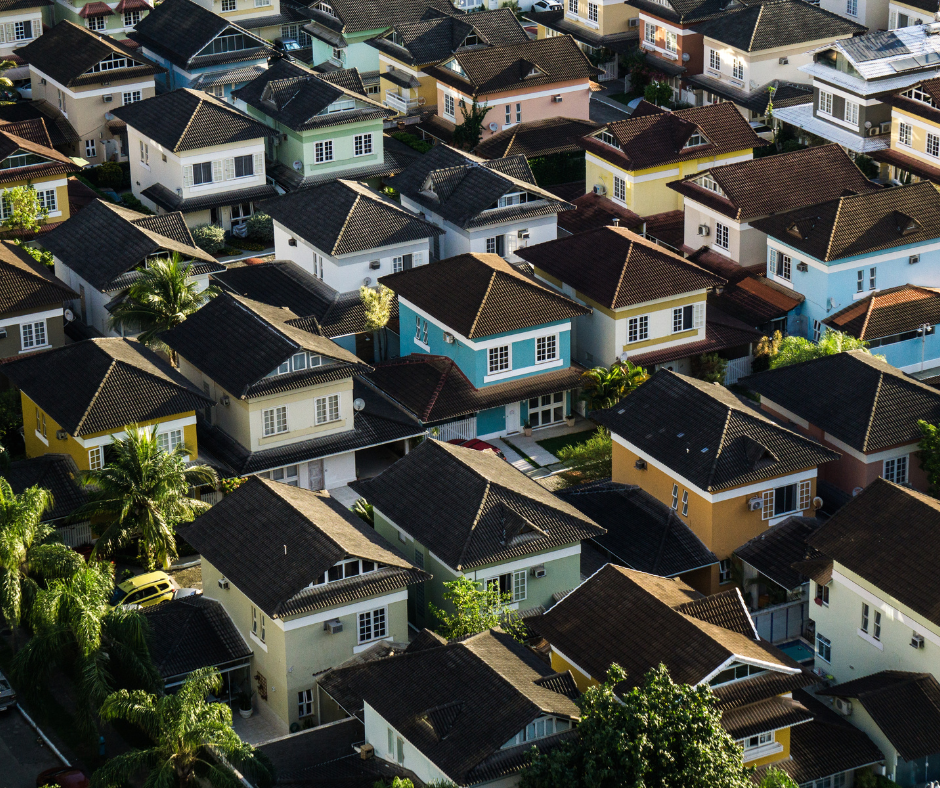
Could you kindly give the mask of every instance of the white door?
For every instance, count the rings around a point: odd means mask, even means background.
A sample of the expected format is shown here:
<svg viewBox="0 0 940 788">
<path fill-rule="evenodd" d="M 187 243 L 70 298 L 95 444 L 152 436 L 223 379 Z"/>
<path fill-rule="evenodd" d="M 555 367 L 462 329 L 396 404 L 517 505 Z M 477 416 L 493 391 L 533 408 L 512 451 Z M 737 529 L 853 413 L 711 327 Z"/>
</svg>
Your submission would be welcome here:
<svg viewBox="0 0 940 788">
<path fill-rule="evenodd" d="M 309 489 L 317 491 L 324 489 L 324 472 L 323 459 L 308 462 L 308 479 Z"/>
</svg>

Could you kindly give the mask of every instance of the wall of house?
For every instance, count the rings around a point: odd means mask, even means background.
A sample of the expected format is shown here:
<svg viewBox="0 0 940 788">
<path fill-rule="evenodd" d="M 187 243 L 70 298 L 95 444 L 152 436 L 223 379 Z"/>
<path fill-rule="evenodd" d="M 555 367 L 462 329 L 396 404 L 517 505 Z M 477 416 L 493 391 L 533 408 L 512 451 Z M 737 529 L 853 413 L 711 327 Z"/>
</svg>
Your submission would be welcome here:
<svg viewBox="0 0 940 788">
<path fill-rule="evenodd" d="M 847 131 L 861 137 L 868 137 L 869 129 L 891 120 L 891 106 L 879 102 L 868 105 L 865 99 L 854 94 L 837 85 L 833 86 L 814 76 L 813 85 L 813 113 L 815 117 L 837 128 L 843 132 Z M 832 93 L 832 114 L 820 112 L 820 91 Z M 850 122 L 845 119 L 845 108 L 847 100 L 858 105 L 857 122 Z M 872 125 L 866 127 L 867 122 Z"/>
<path fill-rule="evenodd" d="M 704 246 L 744 266 L 757 265 L 767 259 L 767 235 L 745 222 L 739 223 L 693 200 L 684 199 L 684 242 L 686 246 L 696 250 Z M 728 248 L 724 249 L 716 243 L 717 235 L 716 226 L 718 222 L 728 228 Z M 706 237 L 699 235 L 699 228 L 702 224 L 709 228 L 709 233 Z"/>
<path fill-rule="evenodd" d="M 17 8 L 9 12 L 0 14 L 0 24 L 4 25 L 30 21 L 30 31 L 32 35 L 28 38 L 13 38 L 0 44 L 0 54 L 5 58 L 9 57 L 15 50 L 30 43 L 41 35 L 43 31 L 43 21 L 44 9 L 41 5 L 31 8 Z M 4 28 L 4 39 L 6 39 L 6 32 Z M 12 35 L 16 35 L 15 28 Z M 25 33 L 25 29 L 21 32 Z"/>
<path fill-rule="evenodd" d="M 231 21 L 259 18 L 280 14 L 280 0 L 236 0 L 236 8 L 232 11 L 222 11 L 221 0 L 194 0 L 197 4 L 219 16 Z"/>
<path fill-rule="evenodd" d="M 626 32 L 630 28 L 628 20 L 638 18 L 638 11 L 616 0 L 580 0 L 576 1 L 577 13 L 572 13 L 571 4 L 566 0 L 565 4 L 565 19 L 588 32 L 603 36 Z M 589 17 L 589 5 L 596 5 L 597 22 L 592 21 Z"/>
<path fill-rule="evenodd" d="M 889 9 L 888 14 L 889 20 L 887 29 L 892 30 L 901 27 L 930 23 L 937 16 L 913 5 L 893 1 L 888 4 Z"/>
<path fill-rule="evenodd" d="M 341 63 L 333 61 L 336 65 L 340 65 L 344 68 L 358 68 L 361 73 L 375 72 L 379 71 L 378 50 L 364 43 L 368 40 L 377 36 L 386 31 L 389 27 L 383 27 L 372 30 L 353 33 L 349 32 L 343 32 L 348 45 L 344 48 Z M 333 59 L 333 48 L 331 44 L 314 37 L 312 41 L 312 54 L 311 63 L 318 64 Z"/>
<path fill-rule="evenodd" d="M 30 353 L 65 345 L 63 309 L 61 304 L 48 304 L 45 309 L 36 309 L 7 313 L 0 317 L 0 359 L 15 358 L 21 353 Z M 45 329 L 46 344 L 24 348 L 21 325 L 27 323 L 32 324 L 43 322 Z"/>
<path fill-rule="evenodd" d="M 392 69 L 405 73 L 417 79 L 421 85 L 417 88 L 404 89 L 387 79 L 381 82 L 381 100 L 385 100 L 389 92 L 407 99 L 424 99 L 424 106 L 434 105 L 437 100 L 437 80 L 423 72 L 384 53 L 379 53 L 380 73 L 386 73 Z"/>
<path fill-rule="evenodd" d="M 703 54 L 703 35 L 645 13 L 639 13 L 640 23 L 639 37 L 641 50 L 653 56 L 649 64 L 654 68 L 657 59 L 664 60 L 675 65 L 681 64 L 685 69 L 687 74 L 698 74 L 702 72 Z M 676 52 L 669 52 L 666 47 L 666 31 L 676 33 Z M 647 26 L 656 26 L 654 42 L 647 41 Z M 688 60 L 683 58 L 688 54 Z"/>
<path fill-rule="evenodd" d="M 940 167 L 940 157 L 931 155 L 927 151 L 927 135 L 940 136 L 940 125 L 913 114 L 897 108 L 891 108 L 891 135 L 890 148 L 933 167 Z M 901 142 L 899 131 L 901 123 L 911 126 L 911 144 L 907 145 Z"/>
<path fill-rule="evenodd" d="M 857 13 L 853 15 L 848 14 L 846 0 L 821 0 L 820 4 L 821 8 L 866 26 L 871 31 L 888 29 L 888 4 L 880 0 L 857 0 Z"/>
<path fill-rule="evenodd" d="M 441 781 L 447 785 L 451 782 L 450 777 L 433 764 L 423 753 L 394 728 L 365 701 L 363 717 L 365 731 L 365 741 L 373 746 L 376 757 L 391 763 L 398 763 L 397 751 L 397 741 L 400 737 L 404 742 L 403 753 L 404 757 L 403 766 L 412 772 L 425 784 L 434 781 Z M 393 750 L 389 752 L 389 730 L 392 731 L 392 742 Z"/>
<path fill-rule="evenodd" d="M 134 24 L 125 24 L 133 21 L 130 18 L 126 19 L 122 13 L 117 10 L 118 2 L 109 1 L 105 4 L 113 11 L 112 15 L 105 16 L 105 30 L 99 31 L 120 40 L 126 38 L 128 32 L 134 30 Z M 64 0 L 55 0 L 53 7 L 54 22 L 70 21 L 79 26 L 86 27 L 88 21 L 77 13 L 88 3 L 81 0 L 75 0 L 74 4 Z M 142 9 L 140 15 L 142 20 L 148 14 L 150 10 Z"/>
<path fill-rule="evenodd" d="M 384 139 L 382 135 L 382 119 L 375 119 L 333 126 L 302 132 L 296 132 L 248 107 L 250 112 L 281 132 L 281 143 L 272 151 L 279 162 L 293 170 L 295 161 L 303 161 L 303 176 L 325 179 L 329 176 L 340 177 L 344 171 L 379 164 L 384 161 Z M 356 157 L 354 150 L 354 137 L 367 134 L 371 134 L 373 153 Z M 333 145 L 333 161 L 316 162 L 316 142 L 332 141 Z"/>
</svg>

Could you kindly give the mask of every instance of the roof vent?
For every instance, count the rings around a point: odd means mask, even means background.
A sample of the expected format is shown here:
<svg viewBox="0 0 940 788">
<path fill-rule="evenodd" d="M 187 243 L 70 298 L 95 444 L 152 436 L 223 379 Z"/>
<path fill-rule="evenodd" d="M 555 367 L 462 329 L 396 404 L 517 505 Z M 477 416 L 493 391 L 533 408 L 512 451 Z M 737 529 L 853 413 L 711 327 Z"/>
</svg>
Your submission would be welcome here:
<svg viewBox="0 0 940 788">
<path fill-rule="evenodd" d="M 613 217 L 612 220 L 612 226 L 616 227 L 620 225 L 620 221 L 619 217 Z"/>
</svg>

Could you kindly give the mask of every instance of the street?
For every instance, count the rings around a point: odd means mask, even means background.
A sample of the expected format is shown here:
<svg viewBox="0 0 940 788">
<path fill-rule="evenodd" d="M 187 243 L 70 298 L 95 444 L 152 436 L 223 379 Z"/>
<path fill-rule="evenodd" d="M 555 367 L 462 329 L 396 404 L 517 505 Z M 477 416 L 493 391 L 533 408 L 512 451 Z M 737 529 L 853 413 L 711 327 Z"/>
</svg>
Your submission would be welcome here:
<svg viewBox="0 0 940 788">
<path fill-rule="evenodd" d="M 19 710 L 12 708 L 0 713 L 0 788 L 34 788 L 37 775 L 43 770 L 62 765 L 37 734 L 26 722 Z"/>
</svg>

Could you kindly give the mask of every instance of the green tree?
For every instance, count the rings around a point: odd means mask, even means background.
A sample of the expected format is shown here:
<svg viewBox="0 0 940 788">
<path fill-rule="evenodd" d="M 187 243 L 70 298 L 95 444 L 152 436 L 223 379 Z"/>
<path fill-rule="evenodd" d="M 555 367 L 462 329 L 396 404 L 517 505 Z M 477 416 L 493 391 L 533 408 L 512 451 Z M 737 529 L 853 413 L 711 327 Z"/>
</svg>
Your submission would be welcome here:
<svg viewBox="0 0 940 788">
<path fill-rule="evenodd" d="M 927 477 L 929 494 L 934 497 L 940 497 L 940 430 L 937 426 L 919 419 L 917 423 L 921 436 L 918 446 L 919 463 L 921 469 L 925 471 Z"/>
<path fill-rule="evenodd" d="M 665 106 L 673 97 L 673 90 L 667 81 L 657 81 L 653 80 L 644 89 L 644 96 L 645 100 L 658 106 Z"/>
<path fill-rule="evenodd" d="M 90 489 L 89 500 L 72 516 L 92 519 L 105 527 L 93 550 L 93 557 L 107 556 L 134 540 L 138 540 L 139 554 L 151 570 L 159 563 L 164 566 L 176 555 L 175 528 L 179 523 L 191 521 L 196 515 L 208 510 L 210 505 L 189 496 L 191 488 L 207 484 L 216 489 L 218 478 L 215 471 L 207 465 L 187 466 L 188 448 L 181 444 L 166 452 L 159 447 L 155 428 L 132 426 L 127 428 L 123 439 L 114 441 L 108 448 L 110 456 L 102 469 L 82 472 L 82 484 Z"/>
<path fill-rule="evenodd" d="M 692 375 L 697 378 L 706 382 L 723 384 L 728 364 L 727 360 L 723 358 L 717 353 L 710 353 L 692 358 Z"/>
<path fill-rule="evenodd" d="M 583 443 L 564 447 L 556 453 L 558 458 L 569 469 L 559 475 L 567 485 L 612 478 L 612 439 L 609 431 L 600 427 L 588 440 Z"/>
<path fill-rule="evenodd" d="M 785 772 L 779 769 L 773 768 L 769 768 L 758 784 L 758 788 L 799 788 L 798 784 Z"/>
<path fill-rule="evenodd" d="M 17 647 L 17 630 L 40 588 L 38 580 L 68 577 L 82 562 L 80 556 L 58 540 L 55 529 L 47 523 L 42 522 L 42 515 L 53 506 L 52 494 L 39 486 L 30 487 L 17 496 L 6 478 L 0 477 L 0 611 L 13 633 L 14 651 Z"/>
<path fill-rule="evenodd" d="M 616 361 L 610 368 L 598 367 L 586 371 L 581 377 L 581 385 L 583 389 L 582 399 L 587 401 L 589 409 L 594 410 L 612 407 L 628 394 L 649 379 L 649 375 L 641 368 L 628 361 Z"/>
<path fill-rule="evenodd" d="M 485 105 L 479 105 L 474 97 L 469 110 L 464 101 L 460 101 L 460 109 L 463 119 L 461 123 L 456 126 L 453 135 L 453 143 L 455 147 L 472 150 L 478 145 L 482 137 L 483 124 L 486 116 L 492 107 Z"/>
<path fill-rule="evenodd" d="M 376 289 L 364 285 L 360 287 L 360 298 L 365 310 L 365 330 L 374 333 L 378 345 L 378 361 L 384 360 L 387 352 L 387 339 L 385 330 L 391 317 L 395 301 L 395 292 L 380 284 Z"/>
<path fill-rule="evenodd" d="M 615 690 L 628 676 L 617 664 L 611 666 L 604 684 L 589 688 L 578 701 L 582 716 L 578 729 L 579 737 L 543 754 L 533 748 L 531 762 L 522 771 L 520 788 L 719 788 L 754 788 L 742 765 L 741 749 L 721 726 L 721 712 L 708 685 L 693 686 L 674 683 L 663 664 L 647 673 L 640 685 L 618 697 Z"/>
<path fill-rule="evenodd" d="M 21 235 L 33 233 L 43 224 L 49 213 L 47 209 L 41 205 L 36 190 L 30 185 L 22 185 L 3 190 L 2 198 L 9 211 L 9 215 L 2 223 L 7 235 Z"/>
<path fill-rule="evenodd" d="M 770 362 L 770 368 L 774 369 L 826 356 L 853 350 L 861 350 L 869 354 L 868 343 L 848 334 L 828 328 L 817 344 L 805 338 L 796 336 L 787 336 L 780 341 Z M 884 360 L 884 355 L 875 357 Z"/>
<path fill-rule="evenodd" d="M 238 737 L 231 725 L 231 710 L 227 704 L 207 702 L 207 695 L 220 692 L 223 678 L 215 667 L 206 667 L 192 672 L 176 693 L 158 696 L 141 690 L 120 690 L 109 695 L 101 706 L 100 713 L 104 721 L 122 720 L 140 727 L 153 742 L 150 747 L 121 754 L 109 759 L 93 773 L 92 788 L 111 788 L 137 782 L 132 778 L 143 776 L 145 788 L 183 788 L 206 783 L 215 788 L 234 788 L 241 784 L 234 773 L 215 756 L 220 755 L 256 785 L 267 786 L 273 784 L 274 772 L 268 759 Z"/>
<path fill-rule="evenodd" d="M 189 279 L 190 264 L 182 264 L 178 254 L 174 253 L 170 259 L 160 259 L 148 265 L 128 290 L 126 299 L 114 309 L 110 319 L 110 327 L 131 332 L 140 331 L 138 339 L 144 344 L 168 352 L 172 363 L 176 364 L 176 354 L 157 339 L 159 334 L 175 327 L 200 308 L 219 292 L 216 288 L 210 287 L 200 292 L 195 282 Z"/>
<path fill-rule="evenodd" d="M 509 592 L 501 593 L 497 583 L 478 583 L 464 576 L 454 581 L 444 583 L 444 599 L 453 605 L 455 612 L 452 614 L 429 603 L 430 613 L 440 621 L 437 631 L 443 638 L 452 639 L 476 634 L 496 627 L 500 627 L 518 640 L 522 640 L 524 628 L 515 611 L 509 609 L 512 596 Z"/>
</svg>

